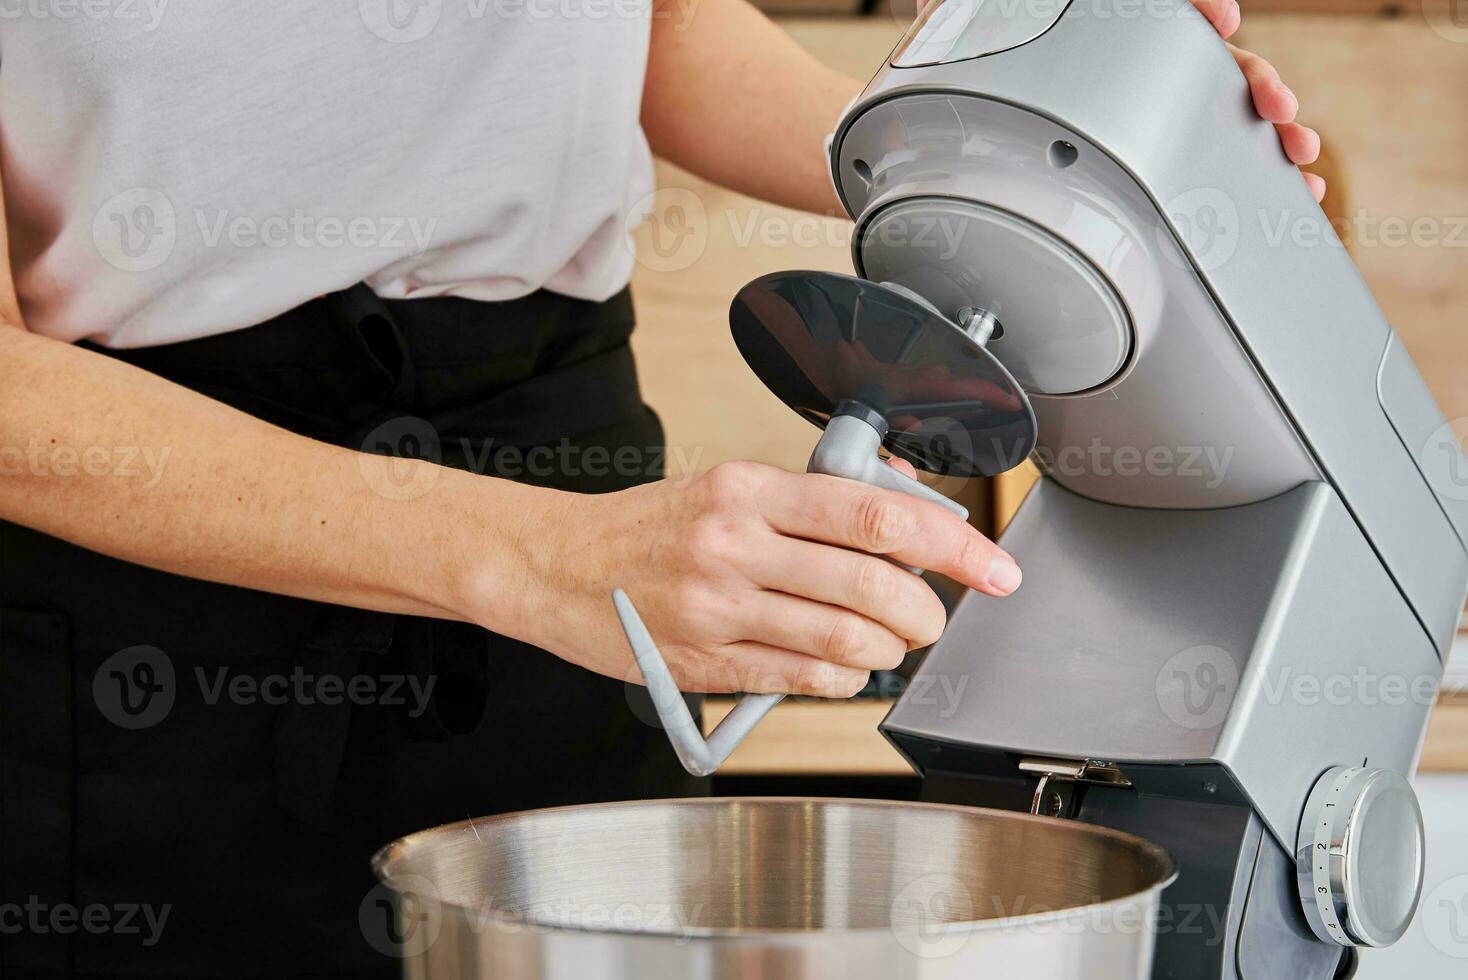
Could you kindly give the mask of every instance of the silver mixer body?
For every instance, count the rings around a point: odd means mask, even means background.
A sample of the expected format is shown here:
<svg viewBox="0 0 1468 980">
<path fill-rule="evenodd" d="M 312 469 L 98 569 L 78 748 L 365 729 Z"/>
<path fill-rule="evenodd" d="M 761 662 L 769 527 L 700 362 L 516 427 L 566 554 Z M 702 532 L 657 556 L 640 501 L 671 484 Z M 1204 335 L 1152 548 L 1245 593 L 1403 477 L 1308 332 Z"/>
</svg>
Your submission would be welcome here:
<svg viewBox="0 0 1468 980">
<path fill-rule="evenodd" d="M 923 775 L 927 799 L 1023 807 L 1129 831 L 1167 847 L 1181 874 L 1165 894 L 1154 977 L 1329 980 L 1354 946 L 1387 945 L 1401 935 L 1417 906 L 1423 865 L 1420 816 L 1402 777 L 1413 772 L 1445 655 L 1468 589 L 1468 465 L 1409 357 L 1268 125 L 1255 117 L 1244 79 L 1192 4 L 1086 0 L 1033 4 L 946 0 L 930 8 L 852 106 L 832 138 L 832 174 L 857 227 L 852 256 L 860 276 L 909 289 L 956 323 L 982 310 L 996 326 L 987 346 L 1028 392 L 1038 422 L 1041 480 L 1002 539 L 1027 571 L 1024 589 L 1004 602 L 969 593 L 882 730 Z M 1317 815 L 1339 809 L 1350 817 L 1337 828 Z"/>
</svg>

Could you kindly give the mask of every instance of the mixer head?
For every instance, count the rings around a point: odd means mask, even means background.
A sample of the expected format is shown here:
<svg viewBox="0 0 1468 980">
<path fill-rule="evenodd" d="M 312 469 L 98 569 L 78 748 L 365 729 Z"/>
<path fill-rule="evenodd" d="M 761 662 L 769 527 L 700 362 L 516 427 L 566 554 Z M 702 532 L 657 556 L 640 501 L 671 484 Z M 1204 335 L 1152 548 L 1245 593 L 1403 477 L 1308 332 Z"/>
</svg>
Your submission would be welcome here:
<svg viewBox="0 0 1468 980">
<path fill-rule="evenodd" d="M 962 477 L 993 476 L 1021 464 L 1036 447 L 1037 423 L 1030 402 L 1015 378 L 984 346 L 995 325 L 993 318 L 973 309 L 967 330 L 950 320 L 916 294 L 900 286 L 831 273 L 796 271 L 766 275 L 748 284 L 735 296 L 730 313 L 731 330 L 741 354 L 767 387 L 797 413 L 821 427 L 840 414 L 858 415 L 882 432 L 884 447 L 921 470 Z"/>
</svg>

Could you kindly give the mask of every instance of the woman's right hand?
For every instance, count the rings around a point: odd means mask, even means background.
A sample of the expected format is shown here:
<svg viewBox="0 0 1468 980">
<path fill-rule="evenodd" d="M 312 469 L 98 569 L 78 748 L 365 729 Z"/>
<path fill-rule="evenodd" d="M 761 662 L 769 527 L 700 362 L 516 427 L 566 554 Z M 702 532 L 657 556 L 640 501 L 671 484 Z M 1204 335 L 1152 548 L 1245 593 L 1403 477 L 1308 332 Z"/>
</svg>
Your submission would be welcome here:
<svg viewBox="0 0 1468 980">
<path fill-rule="evenodd" d="M 865 686 L 870 670 L 895 668 L 909 650 L 935 642 L 945 625 L 944 606 L 927 584 L 892 561 L 936 571 L 993 596 L 1007 595 L 1020 585 L 1020 571 L 1008 554 L 942 506 L 895 492 L 825 475 L 795 474 L 769 466 L 742 462 L 722 464 L 684 486 L 666 481 L 601 496 L 546 494 L 516 542 L 527 576 L 507 598 L 502 580 L 477 601 L 495 606 L 495 614 L 474 617 L 598 673 L 641 683 L 641 677 L 615 616 L 610 592 L 623 587 L 636 605 L 681 689 L 688 691 L 782 693 L 848 698 Z"/>
</svg>

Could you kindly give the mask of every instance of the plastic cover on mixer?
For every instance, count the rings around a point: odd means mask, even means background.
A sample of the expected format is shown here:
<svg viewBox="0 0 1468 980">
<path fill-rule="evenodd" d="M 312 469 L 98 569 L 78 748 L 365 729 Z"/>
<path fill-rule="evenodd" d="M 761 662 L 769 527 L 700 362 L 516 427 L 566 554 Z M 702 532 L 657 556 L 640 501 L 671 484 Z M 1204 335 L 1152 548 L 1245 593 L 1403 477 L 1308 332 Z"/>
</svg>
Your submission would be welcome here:
<svg viewBox="0 0 1468 980">
<path fill-rule="evenodd" d="M 1032 41 L 1050 29 L 1070 5 L 1070 0 L 1040 0 L 1028 3 L 1017 3 L 1012 0 L 932 0 L 924 9 L 893 53 L 891 64 L 897 68 L 918 67 L 964 60 L 1011 49 Z"/>
</svg>

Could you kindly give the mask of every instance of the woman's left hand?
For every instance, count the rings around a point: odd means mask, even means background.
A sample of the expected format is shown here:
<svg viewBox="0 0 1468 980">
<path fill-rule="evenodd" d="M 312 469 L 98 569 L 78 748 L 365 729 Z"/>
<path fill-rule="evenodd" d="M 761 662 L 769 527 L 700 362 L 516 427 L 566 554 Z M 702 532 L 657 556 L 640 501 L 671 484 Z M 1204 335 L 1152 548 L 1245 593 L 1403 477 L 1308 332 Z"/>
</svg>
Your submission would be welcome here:
<svg viewBox="0 0 1468 980">
<path fill-rule="evenodd" d="M 1298 99 L 1270 63 L 1258 55 L 1229 44 L 1229 48 L 1249 83 L 1256 109 L 1261 117 L 1275 124 L 1285 153 L 1292 162 L 1301 167 L 1314 163 L 1320 155 L 1321 141 L 1317 132 L 1295 121 L 1299 108 Z M 1242 14 L 1238 0 L 1191 0 L 1225 40 L 1232 36 L 1240 25 Z M 1324 197 L 1326 181 L 1318 175 L 1305 173 L 1304 178 L 1318 202 Z"/>
</svg>

